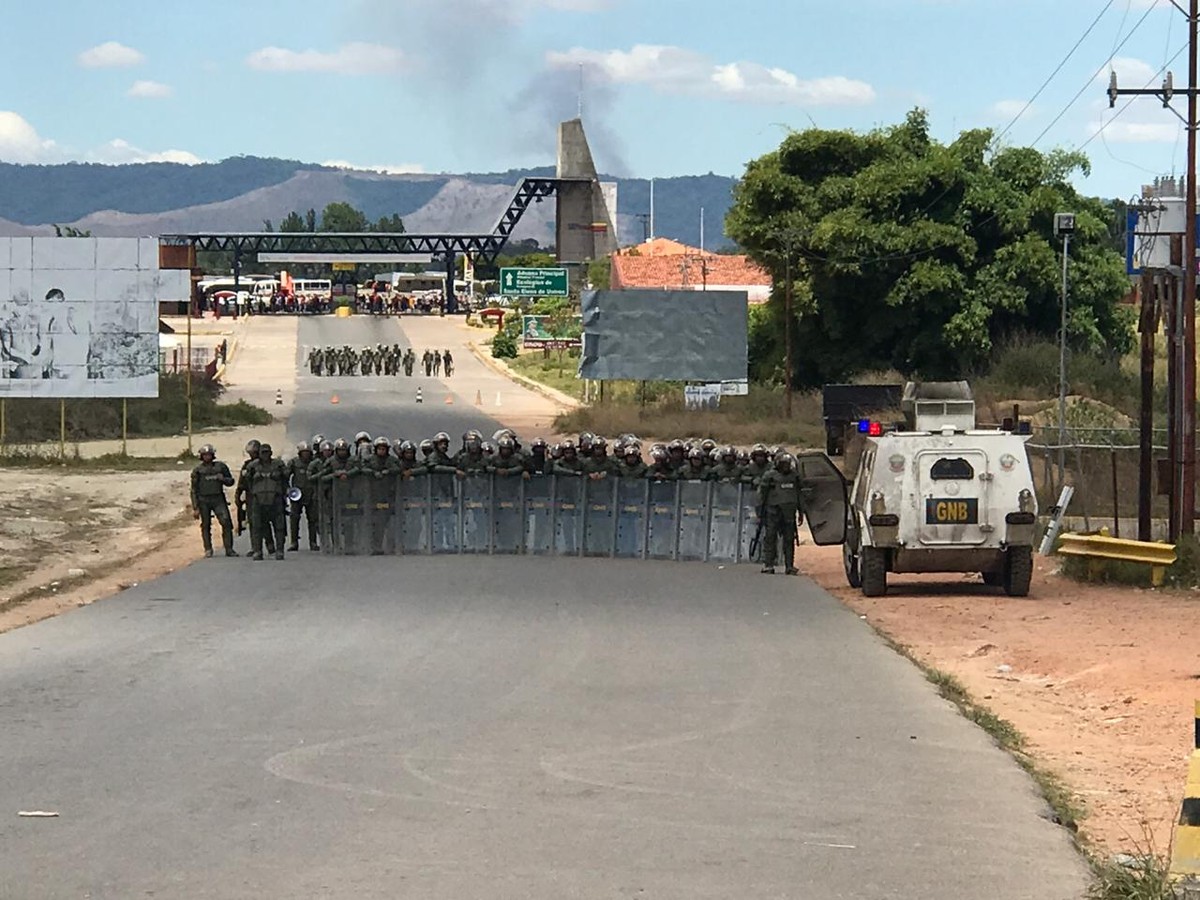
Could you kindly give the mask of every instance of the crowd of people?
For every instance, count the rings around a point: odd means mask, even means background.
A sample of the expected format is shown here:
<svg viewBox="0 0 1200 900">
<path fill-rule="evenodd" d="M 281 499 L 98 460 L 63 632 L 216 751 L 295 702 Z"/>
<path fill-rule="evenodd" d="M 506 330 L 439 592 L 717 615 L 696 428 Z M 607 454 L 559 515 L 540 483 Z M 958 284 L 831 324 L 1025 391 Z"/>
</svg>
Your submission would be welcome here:
<svg viewBox="0 0 1200 900">
<path fill-rule="evenodd" d="M 452 452 L 450 435 L 444 431 L 419 442 L 358 432 L 352 441 L 341 437 L 330 441 L 320 434 L 297 446 L 295 457 L 286 462 L 275 458 L 271 446 L 252 439 L 245 447 L 247 457 L 235 482 L 227 464 L 216 460 L 211 444 L 200 448 L 200 463 L 192 473 L 192 509 L 200 523 L 205 556 L 212 556 L 211 517 L 222 524 L 225 554 L 233 557 L 233 526 L 223 488 L 234 486 L 239 534 L 248 518 L 253 559 L 284 558 L 284 550 L 299 550 L 300 520 L 304 517 L 310 551 L 320 549 L 319 504 L 330 501 L 333 482 L 360 478 L 407 479 L 438 474 L 465 478 L 476 473 L 528 479 L 546 475 L 601 480 L 611 478 L 711 481 L 746 485 L 757 492 L 761 519 L 765 527 L 763 572 L 774 573 L 778 543 L 782 545 L 786 574 L 795 574 L 794 543 L 802 508 L 799 466 L 792 453 L 758 444 L 748 449 L 717 445 L 714 440 L 676 440 L 651 446 L 646 460 L 639 438 L 626 433 L 610 444 L 605 438 L 588 433 L 550 445 L 540 437 L 525 447 L 512 429 L 500 429 L 488 441 L 475 429 L 464 433 L 460 450 Z"/>
<path fill-rule="evenodd" d="M 413 376 L 418 361 L 413 348 L 401 348 L 399 344 L 385 345 L 381 343 L 371 347 L 354 348 L 348 345 L 310 348 L 307 358 L 310 373 L 315 376 L 372 375 L 398 376 L 402 370 L 407 377 Z M 454 362 L 450 350 L 426 349 L 420 359 L 420 366 L 427 377 L 452 377 L 454 369 Z"/>
</svg>

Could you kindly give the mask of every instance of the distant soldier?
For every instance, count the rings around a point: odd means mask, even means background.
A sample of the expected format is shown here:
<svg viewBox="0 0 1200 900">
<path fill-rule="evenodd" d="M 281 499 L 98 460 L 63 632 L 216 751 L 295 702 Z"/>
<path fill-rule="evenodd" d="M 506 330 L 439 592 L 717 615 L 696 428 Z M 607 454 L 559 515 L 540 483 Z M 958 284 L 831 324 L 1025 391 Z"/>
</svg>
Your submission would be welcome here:
<svg viewBox="0 0 1200 900">
<path fill-rule="evenodd" d="M 299 551 L 299 526 L 302 513 L 306 518 L 309 548 L 312 552 L 318 549 L 318 536 L 319 530 L 317 510 L 316 486 L 308 472 L 315 456 L 309 443 L 299 443 L 297 447 L 297 456 L 287 464 L 287 474 L 290 487 L 300 490 L 300 499 L 291 501 L 289 509 L 289 551 Z"/>
<path fill-rule="evenodd" d="M 442 361 L 439 351 L 435 350 L 432 353 L 432 362 L 433 376 L 439 378 Z"/>
<path fill-rule="evenodd" d="M 426 377 L 432 377 L 433 365 L 432 354 L 430 350 L 426 349 L 423 355 L 423 366 L 425 371 Z"/>
<path fill-rule="evenodd" d="M 226 464 L 215 459 L 215 448 L 207 444 L 199 448 L 200 463 L 193 470 L 191 476 L 191 501 L 193 517 L 199 520 L 205 558 L 211 558 L 213 554 L 211 520 L 214 515 L 221 525 L 223 546 L 227 557 L 237 557 L 237 553 L 233 548 L 233 526 L 224 489 L 235 485 L 234 477 Z"/>
<path fill-rule="evenodd" d="M 405 374 L 408 378 L 412 376 L 415 363 L 415 354 L 411 347 L 404 352 L 403 365 Z"/>
<path fill-rule="evenodd" d="M 460 477 L 469 474 L 478 474 L 486 471 L 488 461 L 483 451 L 483 444 L 482 435 L 477 431 L 472 429 L 463 434 L 463 449 L 454 457 L 454 466 Z"/>
<path fill-rule="evenodd" d="M 453 360 L 449 349 L 446 349 L 442 355 L 442 359 L 446 378 L 452 377 L 453 372 Z"/>
<path fill-rule="evenodd" d="M 287 466 L 281 461 L 273 458 L 271 445 L 262 443 L 258 458 L 248 468 L 249 491 L 251 502 L 251 516 L 252 530 L 257 524 L 257 538 L 254 542 L 252 559 L 263 560 L 263 544 L 266 535 L 274 532 L 274 558 L 281 561 L 284 557 L 283 549 L 286 529 L 284 510 L 284 500 L 287 488 Z"/>
<path fill-rule="evenodd" d="M 798 571 L 794 564 L 794 557 L 798 520 L 802 514 L 801 480 L 795 458 L 786 452 L 776 455 L 773 468 L 763 475 L 758 486 L 758 498 L 760 513 L 764 520 L 763 551 L 763 573 L 774 574 L 779 542 L 782 539 L 785 574 L 796 575 Z"/>
<path fill-rule="evenodd" d="M 334 454 L 334 444 L 318 435 L 313 438 L 316 445 L 315 457 L 309 466 L 307 475 L 314 492 L 313 496 L 314 506 L 313 514 L 318 524 L 317 530 L 320 540 L 329 541 L 328 527 L 331 520 L 331 488 L 321 482 L 321 478 Z"/>
<path fill-rule="evenodd" d="M 402 442 L 400 449 L 397 455 L 401 476 L 407 479 L 419 475 L 426 474 L 426 468 L 417 458 L 417 446 L 414 442 L 407 440 Z"/>
<path fill-rule="evenodd" d="M 672 469 L 676 471 L 684 468 L 687 463 L 687 448 L 684 441 L 676 439 L 667 444 L 668 462 Z"/>
</svg>

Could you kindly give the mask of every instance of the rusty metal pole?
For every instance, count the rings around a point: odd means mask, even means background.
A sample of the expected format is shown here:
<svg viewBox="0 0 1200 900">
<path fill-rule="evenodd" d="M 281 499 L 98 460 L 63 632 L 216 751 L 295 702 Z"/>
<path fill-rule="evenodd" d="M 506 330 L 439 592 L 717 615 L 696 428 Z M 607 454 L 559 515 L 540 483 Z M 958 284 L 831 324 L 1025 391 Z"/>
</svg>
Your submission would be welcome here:
<svg viewBox="0 0 1200 900">
<path fill-rule="evenodd" d="M 1166 328 L 1168 365 L 1167 380 L 1168 394 L 1167 451 L 1168 539 L 1173 543 L 1178 537 L 1178 495 L 1179 395 L 1180 333 L 1181 329 L 1179 301 L 1181 278 L 1172 276 L 1165 282 L 1164 313 Z"/>
<path fill-rule="evenodd" d="M 1151 541 L 1151 513 L 1153 493 L 1152 474 L 1153 464 L 1154 386 L 1155 336 L 1157 329 L 1157 300 L 1156 293 L 1159 279 L 1143 271 L 1141 282 L 1141 311 L 1139 321 L 1140 343 L 1140 373 L 1139 448 L 1138 517 L 1138 541 Z"/>
<path fill-rule="evenodd" d="M 1182 306 L 1183 358 L 1180 435 L 1181 451 L 1179 510 L 1180 534 L 1194 534 L 1196 457 L 1196 330 L 1195 326 L 1197 277 L 1196 264 L 1196 225 L 1197 203 L 1196 167 L 1198 61 L 1198 22 L 1200 18 L 1200 0 L 1190 0 L 1188 17 L 1189 37 L 1189 79 L 1187 129 L 1187 179 L 1185 204 L 1184 293 Z"/>
<path fill-rule="evenodd" d="M 785 415 L 790 420 L 792 416 L 793 408 L 792 387 L 794 375 L 793 369 L 792 326 L 793 284 L 791 266 L 791 236 L 787 240 L 785 310 L 784 322 L 785 334 Z"/>
</svg>

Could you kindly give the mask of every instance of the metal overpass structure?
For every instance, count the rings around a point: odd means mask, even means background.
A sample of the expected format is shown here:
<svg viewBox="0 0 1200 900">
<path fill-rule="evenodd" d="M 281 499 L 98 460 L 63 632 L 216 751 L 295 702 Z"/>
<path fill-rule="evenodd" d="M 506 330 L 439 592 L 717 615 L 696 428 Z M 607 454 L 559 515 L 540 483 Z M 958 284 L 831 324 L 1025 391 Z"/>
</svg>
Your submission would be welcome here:
<svg viewBox="0 0 1200 900">
<path fill-rule="evenodd" d="M 443 262 L 446 274 L 445 310 L 450 313 L 458 311 L 453 287 L 457 257 L 461 254 L 486 263 L 494 262 L 531 204 L 557 195 L 564 186 L 590 187 L 593 180 L 588 178 L 530 177 L 519 182 L 512 197 L 489 233 L 376 233 L 288 232 L 202 232 L 160 235 L 160 247 L 189 247 L 196 252 L 233 252 L 235 284 L 239 280 L 243 261 L 248 255 L 256 258 L 259 253 L 328 255 L 332 261 L 340 254 L 360 256 L 413 255 L 427 256 Z"/>
</svg>

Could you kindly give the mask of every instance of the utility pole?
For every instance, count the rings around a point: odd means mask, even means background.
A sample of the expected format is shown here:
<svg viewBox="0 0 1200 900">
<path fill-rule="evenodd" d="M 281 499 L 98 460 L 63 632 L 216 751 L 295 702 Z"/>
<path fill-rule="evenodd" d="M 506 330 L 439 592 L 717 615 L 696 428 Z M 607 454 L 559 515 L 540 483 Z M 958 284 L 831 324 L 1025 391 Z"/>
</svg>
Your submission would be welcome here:
<svg viewBox="0 0 1200 900">
<path fill-rule="evenodd" d="M 1070 238 L 1075 229 L 1075 216 L 1069 213 L 1058 213 L 1054 219 L 1054 235 L 1062 238 L 1062 269 L 1061 314 L 1059 342 L 1059 373 L 1058 456 L 1058 481 L 1060 488 L 1065 484 L 1066 408 L 1067 384 L 1067 343 L 1069 287 L 1068 274 Z"/>
<path fill-rule="evenodd" d="M 1196 334 L 1195 326 L 1197 278 L 1196 231 L 1197 202 L 1196 165 L 1198 71 L 1198 25 L 1200 21 L 1200 0 L 1188 0 L 1187 16 L 1189 37 L 1188 56 L 1189 81 L 1183 92 L 1187 94 L 1187 113 L 1186 118 L 1170 105 L 1175 92 L 1172 73 L 1168 72 L 1161 87 L 1157 89 L 1119 89 L 1115 72 L 1111 73 L 1108 93 L 1111 109 L 1119 96 L 1155 96 L 1182 121 L 1187 131 L 1187 166 L 1185 204 L 1185 235 L 1182 255 L 1183 277 L 1183 294 L 1174 325 L 1173 345 L 1180 347 L 1177 363 L 1179 417 L 1172 449 L 1174 460 L 1171 496 L 1177 499 L 1169 530 L 1173 541 L 1178 534 L 1194 534 L 1196 455 Z M 1172 5 L 1184 13 L 1179 1 L 1171 0 Z"/>
</svg>

